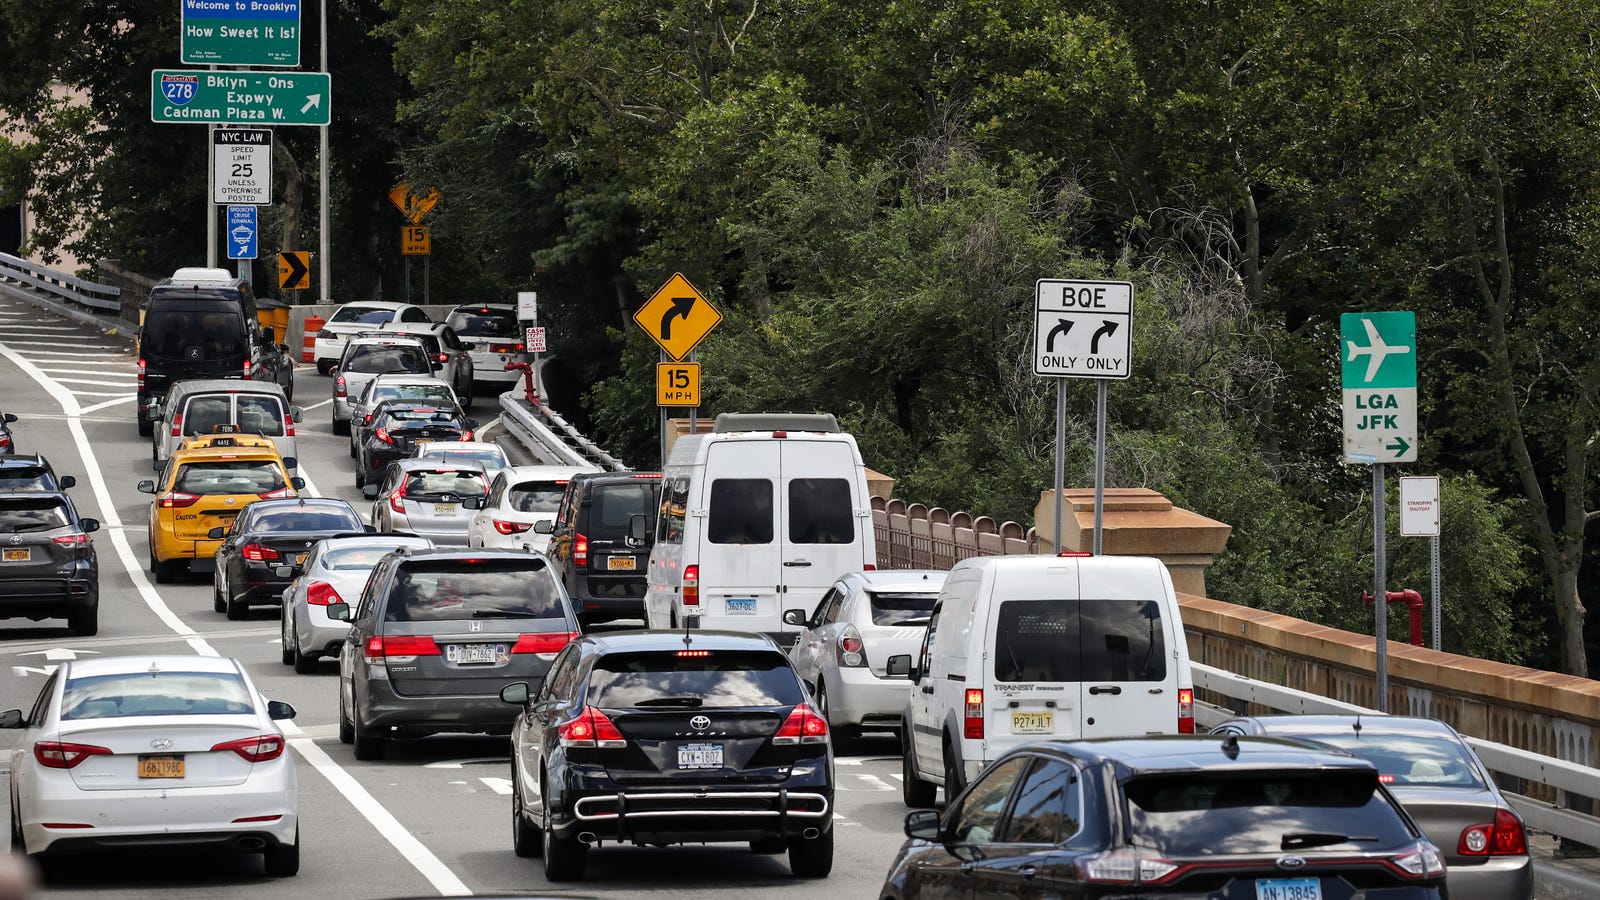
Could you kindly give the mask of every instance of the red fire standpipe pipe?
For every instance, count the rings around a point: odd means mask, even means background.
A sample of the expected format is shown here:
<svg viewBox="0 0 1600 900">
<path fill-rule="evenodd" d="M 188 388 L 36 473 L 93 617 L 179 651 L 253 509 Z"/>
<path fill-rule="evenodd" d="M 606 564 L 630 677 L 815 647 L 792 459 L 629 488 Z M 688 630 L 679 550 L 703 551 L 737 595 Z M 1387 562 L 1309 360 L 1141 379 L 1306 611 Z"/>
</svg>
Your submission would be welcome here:
<svg viewBox="0 0 1600 900">
<path fill-rule="evenodd" d="M 525 394 L 527 401 L 535 406 L 539 405 L 537 394 L 533 380 L 533 368 L 528 362 L 507 362 L 504 369 L 508 371 L 513 370 L 519 370 L 524 373 L 525 381 Z"/>
<path fill-rule="evenodd" d="M 1420 593 L 1415 590 L 1408 589 L 1400 591 L 1386 591 L 1387 601 L 1391 603 L 1404 603 L 1408 608 L 1410 616 L 1410 628 L 1409 643 L 1416 646 L 1423 646 L 1422 610 L 1424 602 Z M 1374 600 L 1372 592 L 1363 592 L 1363 602 L 1370 605 Z"/>
</svg>

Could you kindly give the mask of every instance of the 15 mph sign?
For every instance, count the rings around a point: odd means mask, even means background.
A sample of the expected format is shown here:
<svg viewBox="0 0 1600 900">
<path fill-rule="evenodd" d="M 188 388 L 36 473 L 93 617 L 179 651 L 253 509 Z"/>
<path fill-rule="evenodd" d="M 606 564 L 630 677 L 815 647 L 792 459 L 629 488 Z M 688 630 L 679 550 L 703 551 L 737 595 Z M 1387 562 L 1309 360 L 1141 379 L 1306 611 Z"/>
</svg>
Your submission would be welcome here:
<svg viewBox="0 0 1600 900">
<path fill-rule="evenodd" d="M 1076 281 L 1041 279 L 1036 283 L 1036 317 L 1034 341 L 1034 373 L 1039 376 L 1127 379 L 1130 374 L 1132 285 L 1128 282 L 1096 281 Z"/>
</svg>

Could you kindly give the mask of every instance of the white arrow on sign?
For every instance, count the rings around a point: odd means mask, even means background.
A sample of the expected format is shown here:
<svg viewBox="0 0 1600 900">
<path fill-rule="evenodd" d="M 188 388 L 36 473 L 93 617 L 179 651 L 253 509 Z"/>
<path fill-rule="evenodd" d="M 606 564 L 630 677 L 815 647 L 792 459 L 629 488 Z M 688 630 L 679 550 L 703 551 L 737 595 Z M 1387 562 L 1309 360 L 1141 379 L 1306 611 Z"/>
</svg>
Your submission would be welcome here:
<svg viewBox="0 0 1600 900">
<path fill-rule="evenodd" d="M 72 660 L 81 654 L 98 654 L 100 651 L 86 650 L 76 650 L 68 648 L 51 648 L 44 650 L 27 652 L 18 655 L 43 655 L 47 661 Z"/>
<path fill-rule="evenodd" d="M 314 107 L 320 107 L 321 94 L 310 94 L 305 104 L 301 108 L 300 113 L 304 114 Z"/>
</svg>

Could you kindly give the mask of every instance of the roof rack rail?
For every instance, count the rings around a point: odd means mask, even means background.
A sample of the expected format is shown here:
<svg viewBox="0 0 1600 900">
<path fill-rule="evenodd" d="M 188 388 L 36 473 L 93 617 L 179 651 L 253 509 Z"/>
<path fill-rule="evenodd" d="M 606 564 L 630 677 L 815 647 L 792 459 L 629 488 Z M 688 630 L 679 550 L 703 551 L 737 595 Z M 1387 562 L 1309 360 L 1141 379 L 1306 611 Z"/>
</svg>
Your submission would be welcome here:
<svg viewBox="0 0 1600 900">
<path fill-rule="evenodd" d="M 713 427 L 713 433 L 756 431 L 787 431 L 839 433 L 840 429 L 836 416 L 828 413 L 721 413 L 716 416 Z"/>
</svg>

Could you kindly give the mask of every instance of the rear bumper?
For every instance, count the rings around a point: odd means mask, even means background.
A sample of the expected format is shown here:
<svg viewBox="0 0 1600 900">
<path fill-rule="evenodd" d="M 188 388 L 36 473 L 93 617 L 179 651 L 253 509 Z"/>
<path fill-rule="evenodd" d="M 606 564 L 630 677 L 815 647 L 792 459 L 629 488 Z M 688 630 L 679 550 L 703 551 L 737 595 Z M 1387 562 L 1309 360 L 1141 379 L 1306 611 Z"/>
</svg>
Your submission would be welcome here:
<svg viewBox="0 0 1600 900">
<path fill-rule="evenodd" d="M 827 672 L 829 711 L 835 724 L 899 730 L 902 714 L 910 696 L 911 682 L 906 678 L 888 678 L 876 676 L 867 667 L 838 667 Z"/>
<path fill-rule="evenodd" d="M 353 408 L 353 402 L 348 396 L 344 397 L 340 397 L 334 396 L 332 404 L 332 420 L 338 422 L 347 422 L 351 420 Z"/>
<path fill-rule="evenodd" d="M 498 695 L 458 695 L 408 696 L 398 694 L 385 674 L 376 674 L 359 681 L 356 688 L 365 692 L 358 704 L 363 725 L 370 729 L 382 730 L 401 736 L 419 736 L 450 732 L 509 734 L 518 712 L 516 708 L 501 701 Z M 506 677 L 505 683 L 527 681 L 533 689 L 542 681 L 542 676 L 535 678 Z"/>
<path fill-rule="evenodd" d="M 46 578 L 0 577 L 0 618 L 27 617 L 40 618 L 62 616 L 72 612 L 96 607 L 98 602 L 98 581 L 85 578 Z"/>
<path fill-rule="evenodd" d="M 1530 856 L 1505 857 L 1490 857 L 1479 863 L 1449 865 L 1446 878 L 1450 900 L 1528 900 L 1534 896 L 1534 870 Z"/>
<path fill-rule="evenodd" d="M 746 788 L 726 788 L 706 786 L 650 790 L 628 789 L 615 791 L 569 790 L 560 798 L 561 810 L 551 809 L 554 833 L 565 838 L 592 834 L 591 840 L 611 840 L 643 843 L 730 842 L 777 838 L 798 839 L 831 829 L 833 816 L 832 788 L 825 786 L 765 786 Z"/>
</svg>

